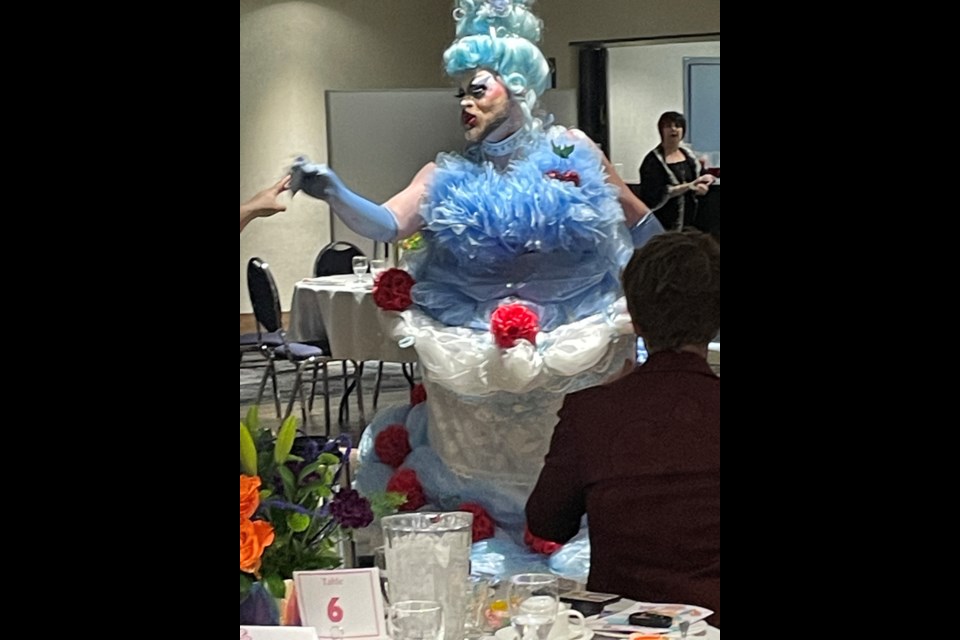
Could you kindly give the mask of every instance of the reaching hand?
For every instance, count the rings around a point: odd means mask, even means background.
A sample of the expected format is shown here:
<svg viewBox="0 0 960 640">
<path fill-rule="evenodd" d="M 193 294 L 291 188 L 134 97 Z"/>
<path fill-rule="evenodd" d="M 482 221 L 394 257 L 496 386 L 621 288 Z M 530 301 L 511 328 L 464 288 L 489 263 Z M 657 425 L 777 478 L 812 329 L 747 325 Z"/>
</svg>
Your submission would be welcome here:
<svg viewBox="0 0 960 640">
<path fill-rule="evenodd" d="M 281 193 L 288 189 L 291 181 L 290 176 L 285 176 L 273 185 L 260 191 L 240 206 L 240 231 L 254 218 L 270 216 L 286 209 L 286 205 L 280 203 L 278 199 Z"/>
<path fill-rule="evenodd" d="M 279 202 L 278 196 L 290 186 L 290 176 L 285 176 L 275 184 L 257 193 L 246 203 L 255 213 L 255 217 L 260 217 L 269 216 L 281 211 L 286 211 L 286 205 Z"/>
<path fill-rule="evenodd" d="M 358 195 L 345 186 L 336 173 L 323 164 L 310 163 L 308 158 L 300 156 L 291 167 L 291 188 L 293 192 L 302 191 L 313 197 L 326 201 L 336 215 L 340 217 L 349 228 L 362 236 L 383 242 L 393 241 L 397 237 L 398 225 L 396 217 L 386 206 L 374 203 Z"/>
<path fill-rule="evenodd" d="M 328 200 L 340 186 L 339 181 L 334 173 L 324 164 L 311 163 L 308 158 L 302 156 L 297 158 L 291 168 L 291 190 L 295 194 L 299 191 L 303 191 L 314 198 Z"/>
</svg>

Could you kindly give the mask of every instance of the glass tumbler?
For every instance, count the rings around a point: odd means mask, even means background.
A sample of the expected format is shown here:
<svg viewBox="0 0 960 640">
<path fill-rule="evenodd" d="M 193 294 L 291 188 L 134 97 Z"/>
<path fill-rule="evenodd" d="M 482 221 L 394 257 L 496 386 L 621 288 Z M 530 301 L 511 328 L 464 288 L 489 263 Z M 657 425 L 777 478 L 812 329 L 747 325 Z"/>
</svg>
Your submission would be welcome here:
<svg viewBox="0 0 960 640">
<path fill-rule="evenodd" d="M 415 600 L 416 601 L 399 601 L 389 606 L 388 613 L 388 625 L 390 637 L 394 640 L 443 640 L 444 634 L 444 625 L 442 607 L 439 602 Z"/>
</svg>

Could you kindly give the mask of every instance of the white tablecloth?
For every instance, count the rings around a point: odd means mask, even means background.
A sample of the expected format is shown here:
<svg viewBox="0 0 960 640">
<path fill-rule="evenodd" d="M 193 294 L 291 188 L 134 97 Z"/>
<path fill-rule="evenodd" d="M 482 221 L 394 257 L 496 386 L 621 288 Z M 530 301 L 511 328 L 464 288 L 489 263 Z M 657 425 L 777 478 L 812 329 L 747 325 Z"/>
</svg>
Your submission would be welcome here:
<svg viewBox="0 0 960 640">
<path fill-rule="evenodd" d="M 414 362 L 418 359 L 413 347 L 402 349 L 383 330 L 381 321 L 386 313 L 377 307 L 372 298 L 372 285 L 369 279 L 361 286 L 354 274 L 307 279 L 296 284 L 292 301 L 288 335 L 295 341 L 317 341 L 326 337 L 329 342 L 332 358 L 358 361 L 379 360 L 390 362 Z"/>
</svg>

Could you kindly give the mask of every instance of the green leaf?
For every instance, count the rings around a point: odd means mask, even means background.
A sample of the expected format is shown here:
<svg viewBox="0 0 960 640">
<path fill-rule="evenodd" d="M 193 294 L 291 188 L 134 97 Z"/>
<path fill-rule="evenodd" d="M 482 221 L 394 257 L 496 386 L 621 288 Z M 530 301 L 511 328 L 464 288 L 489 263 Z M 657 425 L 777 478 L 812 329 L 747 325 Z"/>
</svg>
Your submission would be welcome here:
<svg viewBox="0 0 960 640">
<path fill-rule="evenodd" d="M 307 484 L 302 487 L 302 490 L 307 493 L 314 492 L 323 497 L 332 497 L 332 491 L 329 486 L 329 483 L 321 481 L 316 481 Z"/>
<path fill-rule="evenodd" d="M 321 464 L 328 465 L 339 465 L 341 461 L 340 458 L 331 453 L 325 452 L 319 456 L 318 460 Z"/>
<path fill-rule="evenodd" d="M 289 501 L 293 502 L 295 498 L 296 482 L 292 471 L 285 466 L 280 465 L 277 469 L 283 483 L 285 496 Z"/>
<path fill-rule="evenodd" d="M 375 494 L 369 499 L 371 503 L 371 508 L 376 518 L 380 518 L 386 515 L 390 515 L 394 513 L 406 502 L 407 498 L 405 494 L 397 492 L 383 492 Z"/>
<path fill-rule="evenodd" d="M 284 598 L 286 589 L 283 579 L 279 575 L 273 574 L 264 578 L 264 583 L 267 589 L 274 598 Z"/>
<path fill-rule="evenodd" d="M 306 530 L 309 526 L 311 522 L 311 518 L 305 514 L 297 512 L 289 512 L 286 517 L 287 524 L 291 531 L 298 533 Z"/>
<path fill-rule="evenodd" d="M 297 479 L 298 483 L 302 483 L 305 478 L 326 464 L 319 459 L 305 466 L 298 475 Z"/>
<path fill-rule="evenodd" d="M 568 158 L 574 150 L 574 145 L 565 146 L 561 147 L 551 142 L 552 149 L 555 154 L 562 158 Z"/>
<path fill-rule="evenodd" d="M 257 451 L 253 439 L 249 430 L 245 424 L 241 421 L 240 426 L 240 464 L 246 474 L 253 476 L 257 476 Z"/>
<path fill-rule="evenodd" d="M 296 433 L 296 417 L 291 414 L 282 424 L 279 431 L 274 452 L 274 460 L 276 464 L 281 465 L 287 460 L 287 457 L 292 449 L 293 444 Z"/>
<path fill-rule="evenodd" d="M 252 580 L 246 575 L 240 572 L 240 602 L 242 603 L 249 595 L 250 590 L 252 586 Z"/>
<path fill-rule="evenodd" d="M 259 417 L 258 419 L 259 405 L 253 405 L 249 408 L 245 417 L 244 422 L 248 427 L 250 429 L 256 431 L 259 427 Z"/>
</svg>

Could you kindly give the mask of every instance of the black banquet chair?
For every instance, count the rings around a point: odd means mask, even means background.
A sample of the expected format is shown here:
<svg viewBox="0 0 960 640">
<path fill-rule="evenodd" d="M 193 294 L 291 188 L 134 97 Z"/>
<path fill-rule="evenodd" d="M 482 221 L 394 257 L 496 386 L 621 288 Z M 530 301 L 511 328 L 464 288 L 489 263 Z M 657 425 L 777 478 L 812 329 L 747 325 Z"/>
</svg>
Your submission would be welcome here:
<svg viewBox="0 0 960 640">
<path fill-rule="evenodd" d="M 273 349 L 263 341 L 260 346 L 268 362 L 258 390 L 257 402 L 259 406 L 265 387 L 267 377 L 276 375 L 275 360 L 286 360 L 295 366 L 295 379 L 290 399 L 283 417 L 284 420 L 291 414 L 296 397 L 300 396 L 304 429 L 309 423 L 308 404 L 304 394 L 302 380 L 304 368 L 312 366 L 313 389 L 315 387 L 318 374 L 322 373 L 323 390 L 325 398 L 329 398 L 329 384 L 327 372 L 327 363 L 330 359 L 329 353 L 320 347 L 313 345 L 289 341 L 282 326 L 281 304 L 276 284 L 268 265 L 259 258 L 254 256 L 248 263 L 247 275 L 249 292 L 259 330 L 262 326 L 261 335 L 274 335 L 279 337 L 281 344 Z M 330 415 L 329 402 L 325 402 L 325 436 L 330 437 Z"/>
<path fill-rule="evenodd" d="M 352 266 L 352 258 L 356 256 L 364 256 L 363 251 L 351 243 L 342 241 L 335 241 L 322 248 L 318 254 L 314 266 L 314 277 L 321 277 L 353 273 Z"/>
<path fill-rule="evenodd" d="M 267 366 L 270 361 L 270 352 L 283 344 L 282 339 L 277 333 L 267 333 L 261 330 L 261 326 L 257 322 L 257 331 L 253 332 L 240 334 L 240 369 L 254 369 Z M 275 371 L 268 369 L 267 374 L 271 376 L 274 401 L 278 418 L 282 416 L 278 387 Z M 266 359 L 249 360 L 244 361 L 244 356 L 249 353 L 254 353 Z"/>
<path fill-rule="evenodd" d="M 353 273 L 352 259 L 357 256 L 365 256 L 364 252 L 354 244 L 344 241 L 334 241 L 323 247 L 318 254 L 314 264 L 314 277 L 322 277 L 349 274 Z M 340 407 L 338 419 L 341 424 L 349 423 L 349 404 L 346 400 L 355 388 L 358 395 L 358 403 L 362 403 L 362 387 L 358 387 L 358 381 L 362 375 L 364 363 L 351 361 L 356 371 L 354 380 L 347 384 L 347 377 L 346 361 L 341 361 L 342 371 L 342 378 L 345 382 L 344 394 Z"/>
</svg>

